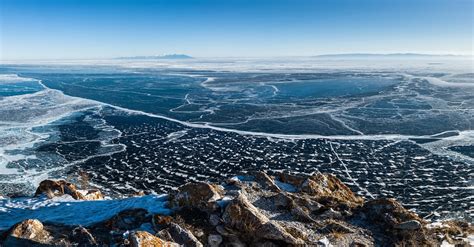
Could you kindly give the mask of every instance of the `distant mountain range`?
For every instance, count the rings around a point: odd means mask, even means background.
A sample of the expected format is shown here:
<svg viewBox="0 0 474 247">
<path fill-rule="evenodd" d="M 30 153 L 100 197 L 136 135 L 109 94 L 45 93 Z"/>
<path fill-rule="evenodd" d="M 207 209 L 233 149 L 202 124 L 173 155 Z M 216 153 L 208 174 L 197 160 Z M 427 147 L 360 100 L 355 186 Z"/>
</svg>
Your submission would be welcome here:
<svg viewBox="0 0 474 247">
<path fill-rule="evenodd" d="M 430 54 L 408 53 L 391 53 L 387 54 L 367 53 L 348 53 L 344 54 L 326 54 L 313 56 L 313 57 L 320 58 L 372 58 L 370 57 L 377 58 L 385 58 L 383 57 L 390 58 L 422 58 L 443 57 L 461 57 L 463 56 L 455 55 L 448 54 L 446 55 L 434 54 Z"/>
<path fill-rule="evenodd" d="M 139 56 L 123 57 L 119 57 L 115 59 L 192 59 L 193 57 L 183 54 L 167 54 L 167 55 L 149 56 Z"/>
</svg>

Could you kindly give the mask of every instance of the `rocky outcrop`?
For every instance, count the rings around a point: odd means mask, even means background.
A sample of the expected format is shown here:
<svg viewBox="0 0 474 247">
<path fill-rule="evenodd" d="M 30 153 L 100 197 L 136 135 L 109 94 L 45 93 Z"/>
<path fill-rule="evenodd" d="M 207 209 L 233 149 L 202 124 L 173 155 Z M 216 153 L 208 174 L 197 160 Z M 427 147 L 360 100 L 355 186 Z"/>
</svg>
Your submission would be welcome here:
<svg viewBox="0 0 474 247">
<path fill-rule="evenodd" d="M 470 223 L 455 221 L 434 224 L 422 219 L 415 213 L 406 209 L 394 199 L 384 198 L 366 201 L 361 197 L 353 193 L 348 186 L 331 174 L 316 173 L 308 176 L 279 173 L 272 175 L 262 172 L 258 172 L 225 180 L 221 185 L 201 182 L 185 184 L 169 195 L 167 204 L 172 213 L 167 215 L 153 214 L 144 209 L 138 208 L 127 209 L 104 221 L 88 226 L 67 226 L 50 224 L 31 219 L 18 223 L 1 236 L 0 245 L 7 246 L 53 245 L 76 246 L 207 246 L 215 247 L 224 246 L 416 246 L 437 246 L 448 243 L 458 246 L 469 246 L 468 236 L 474 234 L 474 229 Z M 74 185 L 63 180 L 56 181 L 48 180 L 41 183 L 37 191 L 36 196 L 45 193 L 54 196 L 67 194 L 78 200 L 90 200 L 104 198 L 98 190 L 83 191 L 76 189 Z"/>
<path fill-rule="evenodd" d="M 24 221 L 17 224 L 10 229 L 8 236 L 5 241 L 5 246 L 17 246 L 26 245 L 30 243 L 47 244 L 51 242 L 52 238 L 49 232 L 45 230 L 43 224 L 39 221 L 35 219 L 29 219 Z"/>
<path fill-rule="evenodd" d="M 213 206 L 216 201 L 222 198 L 223 194 L 223 189 L 219 185 L 215 185 L 202 182 L 196 183 L 189 183 L 182 186 L 178 188 L 178 193 L 173 195 L 172 203 L 174 206 L 181 207 L 185 206 L 198 207 L 204 209 L 208 208 Z"/>
<path fill-rule="evenodd" d="M 78 190 L 74 184 L 64 180 L 56 180 L 58 181 L 50 180 L 43 180 L 39 185 L 36 191 L 34 196 L 46 195 L 49 199 L 58 196 L 69 195 L 76 200 L 100 200 L 105 199 L 100 191 L 95 189 L 87 190 Z"/>
<path fill-rule="evenodd" d="M 227 227 L 231 229 L 235 229 L 243 236 L 250 237 L 256 239 L 265 238 L 263 239 L 282 241 L 289 244 L 304 244 L 303 240 L 295 238 L 290 234 L 281 226 L 264 215 L 254 206 L 250 203 L 244 194 L 239 194 L 225 209 L 222 217 Z"/>
</svg>

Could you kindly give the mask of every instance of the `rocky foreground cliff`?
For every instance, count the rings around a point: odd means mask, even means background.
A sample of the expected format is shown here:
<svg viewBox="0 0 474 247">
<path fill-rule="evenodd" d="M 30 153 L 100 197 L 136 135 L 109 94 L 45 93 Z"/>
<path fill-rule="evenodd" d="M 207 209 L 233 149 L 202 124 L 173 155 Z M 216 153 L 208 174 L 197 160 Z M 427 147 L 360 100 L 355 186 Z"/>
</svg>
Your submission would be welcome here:
<svg viewBox="0 0 474 247">
<path fill-rule="evenodd" d="M 318 173 L 308 176 L 301 176 L 279 173 L 271 176 L 263 172 L 259 172 L 231 178 L 219 184 L 201 183 L 187 183 L 165 197 L 147 199 L 142 205 L 129 205 L 122 211 L 106 219 L 81 225 L 70 223 L 74 221 L 47 220 L 43 222 L 33 218 L 21 221 L 2 232 L 0 239 L 0 246 L 154 246 L 269 246 L 470 246 L 474 232 L 472 225 L 466 222 L 454 221 L 431 223 L 426 221 L 413 212 L 406 209 L 394 199 L 377 199 L 368 201 L 354 194 L 349 188 L 333 175 Z M 44 180 L 38 188 L 34 196 L 53 199 L 57 197 L 68 197 L 73 200 L 105 202 L 100 190 L 80 190 L 73 184 L 63 180 L 56 181 Z M 78 209 L 74 216 L 79 219 L 90 216 L 91 211 Z M 163 210 L 150 212 L 147 208 L 163 204 Z M 146 197 L 137 193 L 136 197 Z M 56 210 L 55 213 L 61 214 L 61 210 Z"/>
</svg>

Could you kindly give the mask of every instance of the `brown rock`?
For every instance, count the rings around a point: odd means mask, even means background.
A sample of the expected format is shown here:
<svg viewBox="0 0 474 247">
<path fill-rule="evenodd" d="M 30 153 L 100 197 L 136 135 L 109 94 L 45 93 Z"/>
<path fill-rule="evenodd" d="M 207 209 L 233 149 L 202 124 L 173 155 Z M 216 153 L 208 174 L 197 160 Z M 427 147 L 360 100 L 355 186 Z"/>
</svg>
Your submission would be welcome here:
<svg viewBox="0 0 474 247">
<path fill-rule="evenodd" d="M 291 184 L 292 185 L 296 187 L 300 187 L 302 185 L 306 178 L 302 176 L 297 175 L 293 175 L 285 173 L 280 173 L 278 176 L 279 180 L 285 183 Z"/>
<path fill-rule="evenodd" d="M 393 228 L 397 226 L 398 224 L 409 221 L 416 221 L 419 223 L 425 223 L 417 214 L 406 209 L 398 202 L 394 199 L 389 199 L 380 199 L 372 200 L 368 202 L 363 206 L 362 210 L 366 216 L 369 220 L 375 223 L 384 225 L 386 227 Z"/>
<path fill-rule="evenodd" d="M 350 189 L 350 188 L 343 183 L 337 178 L 330 174 L 323 174 L 318 172 L 305 180 L 301 185 L 300 188 L 301 191 L 313 196 L 322 197 L 330 197 L 335 198 L 339 201 L 343 201 L 347 204 L 351 206 L 355 206 L 362 205 L 363 201 L 363 198 L 356 196 Z"/>
<path fill-rule="evenodd" d="M 291 213 L 295 218 L 296 219 L 303 222 L 315 222 L 315 220 L 311 217 L 309 213 L 305 208 L 301 207 L 295 205 L 291 210 Z"/>
<path fill-rule="evenodd" d="M 84 200 L 84 196 L 78 191 L 77 192 L 77 187 L 73 184 L 64 180 L 60 180 L 59 182 L 61 185 L 65 194 L 71 195 L 74 199 L 79 200 Z"/>
<path fill-rule="evenodd" d="M 303 241 L 294 237 L 283 228 L 275 222 L 269 220 L 266 216 L 259 212 L 257 208 L 250 203 L 244 194 L 240 193 L 226 208 L 222 217 L 227 227 L 238 230 L 241 235 L 251 237 L 255 239 L 281 240 L 289 244 L 300 244 L 304 243 Z"/>
<path fill-rule="evenodd" d="M 218 185 L 214 185 L 202 182 L 198 182 L 196 183 L 189 183 L 182 186 L 178 188 L 178 192 L 173 198 L 173 205 L 183 207 L 181 206 L 186 206 L 197 207 L 203 209 L 208 208 L 210 203 L 214 202 L 222 198 L 224 193 L 222 188 Z"/>
<path fill-rule="evenodd" d="M 71 183 L 64 180 L 60 180 L 56 181 L 52 180 L 45 180 L 40 183 L 35 193 L 35 196 L 38 196 L 42 194 L 46 194 L 50 198 L 57 196 L 61 196 L 65 194 L 69 195 L 77 200 L 98 200 L 103 199 L 102 193 L 98 190 L 91 190 L 81 193 L 74 184 Z"/>
<path fill-rule="evenodd" d="M 89 190 L 84 194 L 82 196 L 83 200 L 103 200 L 104 198 L 102 192 L 98 190 Z"/>
<path fill-rule="evenodd" d="M 137 197 L 145 196 L 147 194 L 142 190 L 139 191 L 134 193 L 131 195 Z"/>
<path fill-rule="evenodd" d="M 180 245 L 176 243 L 165 241 L 147 232 L 143 231 L 135 231 L 137 232 L 132 232 L 129 236 L 128 240 L 130 241 L 130 245 L 133 247 L 180 247 Z"/>
<path fill-rule="evenodd" d="M 43 180 L 39 185 L 36 191 L 34 196 L 40 196 L 38 195 L 45 194 L 49 196 L 47 197 L 51 197 L 57 194 L 62 195 L 64 194 L 64 189 L 62 185 L 62 184 L 57 181 L 49 180 Z"/>
<path fill-rule="evenodd" d="M 274 192 L 279 192 L 281 191 L 279 187 L 275 184 L 274 180 L 264 172 L 260 171 L 255 173 L 255 179 L 257 183 L 259 183 L 262 188 L 267 189 Z"/>
<path fill-rule="evenodd" d="M 43 224 L 39 220 L 35 219 L 29 219 L 21 222 L 15 225 L 11 228 L 7 237 L 4 243 L 5 246 L 23 246 L 36 244 L 40 245 L 41 244 L 49 244 L 53 238 L 51 236 L 49 232 L 45 230 Z"/>
</svg>

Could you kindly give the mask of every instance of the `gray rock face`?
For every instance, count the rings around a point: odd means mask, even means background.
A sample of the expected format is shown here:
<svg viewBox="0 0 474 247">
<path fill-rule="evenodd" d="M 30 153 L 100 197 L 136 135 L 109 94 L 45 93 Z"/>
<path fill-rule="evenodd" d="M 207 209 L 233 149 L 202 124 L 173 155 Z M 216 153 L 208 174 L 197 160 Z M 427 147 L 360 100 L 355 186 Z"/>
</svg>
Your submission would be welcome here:
<svg viewBox="0 0 474 247">
<path fill-rule="evenodd" d="M 403 222 L 396 225 L 395 226 L 396 229 L 405 230 L 413 230 L 420 229 L 422 226 L 420 222 L 416 220 L 411 220 L 409 221 Z"/>
<path fill-rule="evenodd" d="M 249 202 L 245 195 L 241 193 L 226 207 L 223 215 L 223 219 L 226 225 L 231 228 L 234 228 L 249 236 L 257 237 L 273 240 L 280 240 L 290 244 L 303 244 L 303 241 L 294 237 L 274 221 L 269 220 L 266 216 L 259 212 L 259 210 Z"/>
</svg>

